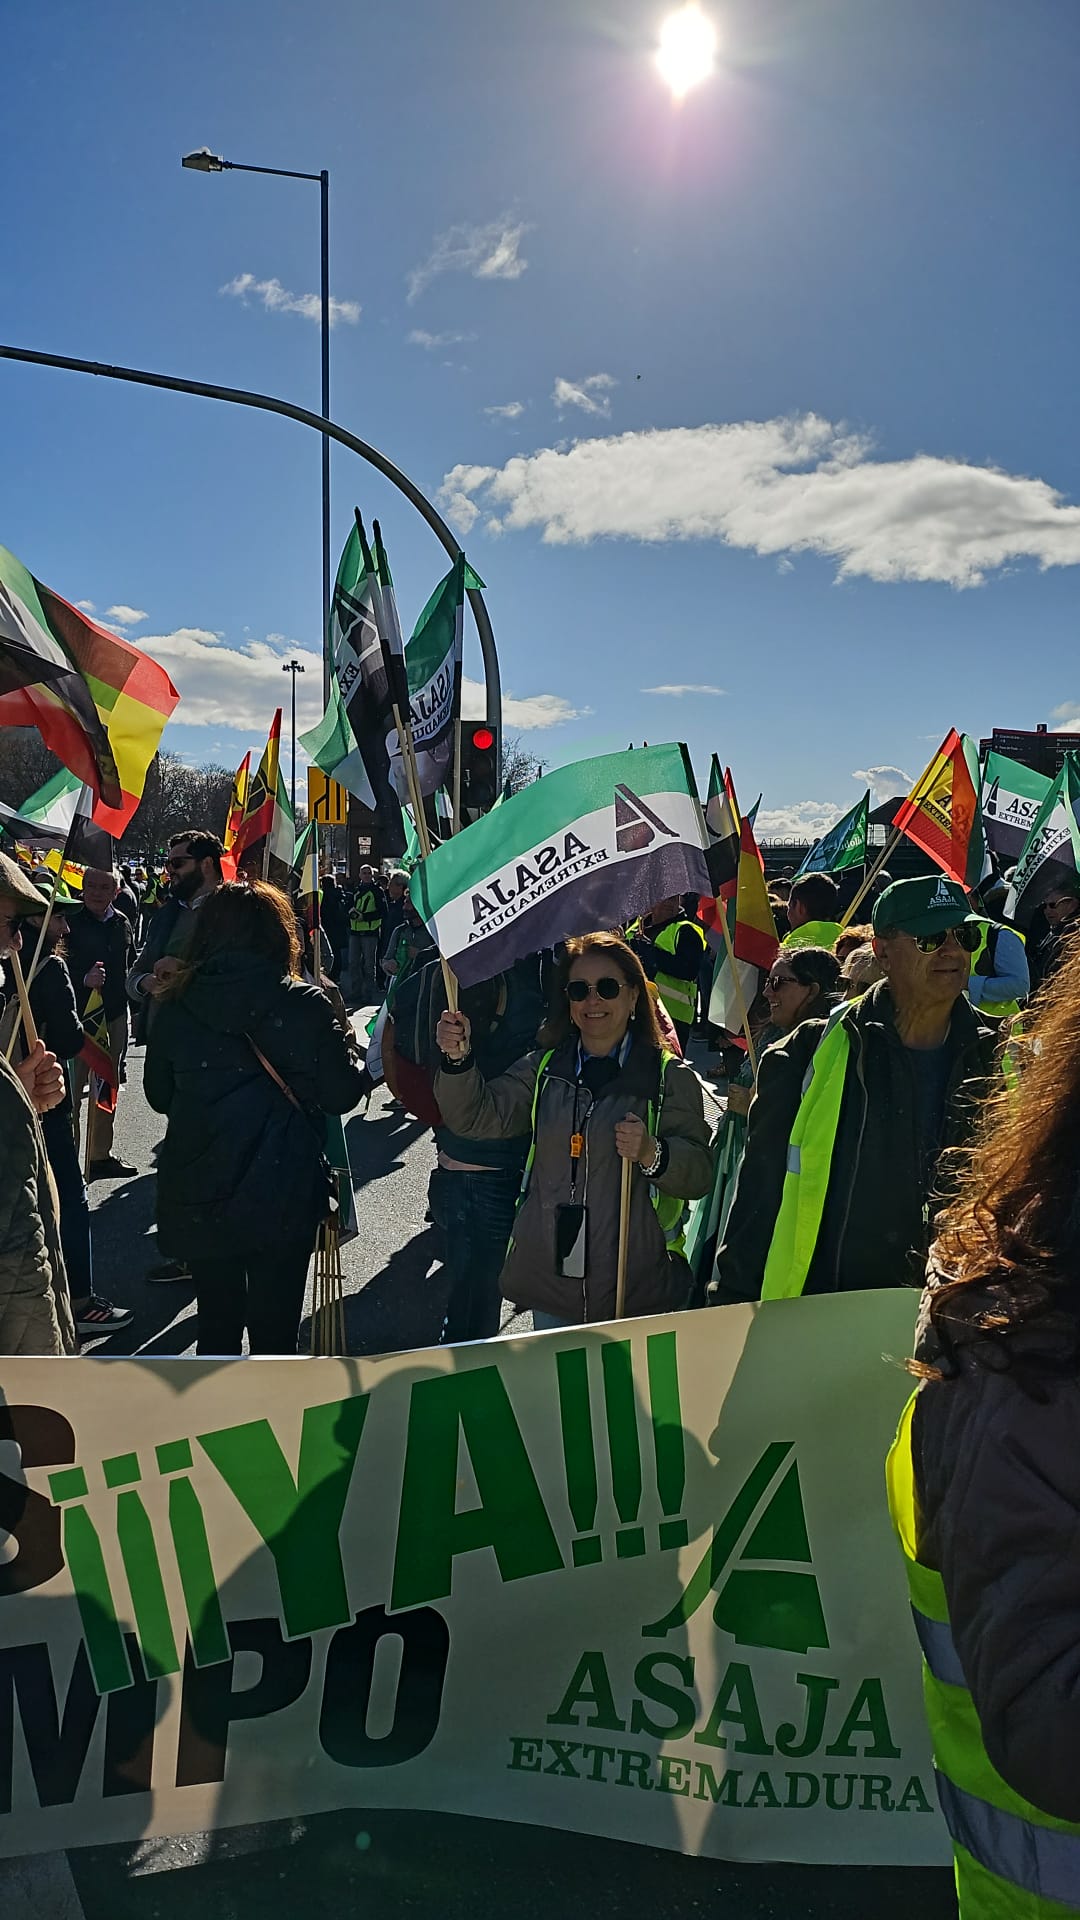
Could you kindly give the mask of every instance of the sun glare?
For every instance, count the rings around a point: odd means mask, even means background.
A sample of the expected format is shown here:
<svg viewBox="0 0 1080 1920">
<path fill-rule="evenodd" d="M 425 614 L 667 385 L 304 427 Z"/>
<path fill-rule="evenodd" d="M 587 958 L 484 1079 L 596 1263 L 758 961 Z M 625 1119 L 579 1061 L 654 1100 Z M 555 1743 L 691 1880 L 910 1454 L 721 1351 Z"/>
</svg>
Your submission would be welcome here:
<svg viewBox="0 0 1080 1920">
<path fill-rule="evenodd" d="M 694 87 L 707 79 L 714 69 L 718 40 L 715 25 L 693 0 L 668 16 L 661 25 L 656 62 L 659 71 L 675 99 L 681 99 Z"/>
</svg>

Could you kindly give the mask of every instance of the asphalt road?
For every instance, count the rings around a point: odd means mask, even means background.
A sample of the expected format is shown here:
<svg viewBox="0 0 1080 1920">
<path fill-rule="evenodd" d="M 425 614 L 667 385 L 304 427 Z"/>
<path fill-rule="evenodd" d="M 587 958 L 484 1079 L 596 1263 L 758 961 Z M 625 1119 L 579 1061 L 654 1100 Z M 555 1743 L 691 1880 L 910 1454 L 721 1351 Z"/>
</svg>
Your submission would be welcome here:
<svg viewBox="0 0 1080 1920">
<path fill-rule="evenodd" d="M 582 1920 L 662 1914 L 665 1920 L 698 1920 L 713 1912 L 728 1920 L 897 1920 L 956 1920 L 951 1878 L 946 1872 L 730 1865 L 549 1830 L 447 1816 L 355 1810 L 259 1826 L 97 1848 L 0 1865 L 0 1902 L 6 1920 L 187 1920 L 193 1905 L 205 1920 L 338 1919 L 344 1910 L 380 1920 L 502 1920 Z M 435 1158 L 429 1135 L 380 1092 L 347 1125 L 361 1231 L 343 1252 L 349 1349 L 370 1354 L 433 1344 L 439 1337 L 445 1299 L 435 1229 L 425 1221 L 427 1181 Z M 130 1178 L 93 1185 L 95 1285 L 136 1312 L 133 1327 L 96 1345 L 103 1353 L 191 1354 L 196 1323 L 190 1287 L 147 1283 L 145 1272 L 159 1258 L 153 1227 L 153 1151 L 164 1125 L 147 1107 L 141 1092 L 142 1051 L 132 1050 L 116 1128 L 116 1151 L 139 1170 Z"/>
</svg>

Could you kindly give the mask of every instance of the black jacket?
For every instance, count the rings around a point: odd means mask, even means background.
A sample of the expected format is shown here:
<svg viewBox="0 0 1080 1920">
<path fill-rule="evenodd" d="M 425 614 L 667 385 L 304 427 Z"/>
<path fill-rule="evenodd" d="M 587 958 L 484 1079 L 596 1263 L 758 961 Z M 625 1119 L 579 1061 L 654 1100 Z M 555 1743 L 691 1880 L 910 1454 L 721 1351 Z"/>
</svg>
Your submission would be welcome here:
<svg viewBox="0 0 1080 1920">
<path fill-rule="evenodd" d="M 28 997 L 39 1037 L 61 1062 L 71 1061 L 80 1051 L 86 1036 L 77 1012 L 74 990 L 64 959 L 55 953 L 43 959 L 29 986 Z M 9 1005 L 16 989 L 6 965 L 4 971 L 4 1001 Z M 15 1056 L 20 1059 L 25 1058 L 27 1050 L 25 1032 L 20 1029 L 20 1042 Z M 65 1088 L 64 1098 L 56 1111 L 71 1114 L 70 1092 Z"/>
<path fill-rule="evenodd" d="M 106 1018 L 112 1020 L 127 1012 L 126 981 L 133 949 L 132 927 L 124 914 L 115 908 L 101 921 L 85 909 L 72 915 L 66 943 L 68 968 L 74 988 L 79 1015 L 83 1014 L 91 990 L 84 985 L 84 977 L 98 960 L 104 963 L 106 976 L 102 997 Z"/>
<path fill-rule="evenodd" d="M 149 1031 L 144 1076 L 146 1098 L 169 1122 L 159 1161 L 157 1218 L 162 1245 L 172 1254 L 191 1259 L 234 1252 L 241 1256 L 313 1237 L 326 1208 L 326 1185 L 321 1163 L 324 1112 L 344 1114 L 364 1095 L 364 1081 L 324 995 L 318 989 L 278 977 L 266 960 L 240 951 L 215 955 L 195 976 L 183 997 L 162 1002 Z M 252 1040 L 304 1106 L 299 1114 L 256 1057 Z"/>
<path fill-rule="evenodd" d="M 943 1196 L 943 1166 L 923 1167 L 917 1125 L 916 1082 L 909 1055 L 898 1034 L 888 983 L 882 980 L 845 1011 L 851 1047 L 822 1221 L 805 1288 L 807 1294 L 922 1284 L 933 1216 Z M 710 1298 L 714 1304 L 758 1300 L 782 1195 L 790 1136 L 811 1060 L 825 1030 L 825 1021 L 808 1020 L 762 1054 L 755 1098 L 750 1109 L 746 1147 Z M 967 1144 L 992 1067 L 995 1040 L 964 997 L 955 1004 L 949 1033 L 943 1149 Z"/>
</svg>

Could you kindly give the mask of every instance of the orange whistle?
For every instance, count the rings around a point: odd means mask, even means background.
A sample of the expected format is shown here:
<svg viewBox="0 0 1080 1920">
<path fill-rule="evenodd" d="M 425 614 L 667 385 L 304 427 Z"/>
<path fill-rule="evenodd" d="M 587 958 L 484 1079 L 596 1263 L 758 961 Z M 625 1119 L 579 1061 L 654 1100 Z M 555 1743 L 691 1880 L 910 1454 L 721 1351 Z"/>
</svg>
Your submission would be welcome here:
<svg viewBox="0 0 1080 1920">
<path fill-rule="evenodd" d="M 582 1155 L 584 1144 L 584 1136 L 580 1133 L 574 1133 L 571 1138 L 570 1147 L 570 1153 L 573 1160 L 579 1159 Z"/>
</svg>

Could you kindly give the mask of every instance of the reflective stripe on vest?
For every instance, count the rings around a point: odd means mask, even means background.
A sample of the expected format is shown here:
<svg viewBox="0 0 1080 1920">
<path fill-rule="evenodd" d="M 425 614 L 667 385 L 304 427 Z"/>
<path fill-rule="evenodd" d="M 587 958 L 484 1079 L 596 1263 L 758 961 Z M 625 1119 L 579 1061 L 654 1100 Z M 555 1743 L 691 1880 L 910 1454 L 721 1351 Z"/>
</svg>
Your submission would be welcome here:
<svg viewBox="0 0 1080 1920">
<path fill-rule="evenodd" d="M 984 999 L 978 1003 L 978 1011 L 991 1018 L 1013 1018 L 1020 1013 L 1020 1003 L 1015 999 L 997 1002 Z M 971 970 L 973 974 L 980 971 L 980 963 L 986 954 L 991 934 L 1000 930 L 997 924 L 990 921 L 983 921 L 980 942 L 971 962 Z M 1017 929 L 1008 929 L 1015 932 L 1026 947 L 1026 936 Z M 982 976 L 992 975 L 993 967 L 992 961 Z"/>
<path fill-rule="evenodd" d="M 684 1253 L 689 1204 L 676 1196 L 664 1195 L 650 1182 L 650 1198 L 669 1253 L 679 1255 Z M 527 1193 L 536 1151 L 538 1109 L 543 1080 L 555 1050 L 550 1048 L 542 1057 L 538 1066 L 530 1118 L 531 1138 L 517 1203 L 519 1212 Z M 656 1107 L 650 1100 L 647 1107 L 646 1124 L 649 1134 L 655 1137 L 662 1109 L 666 1073 L 675 1056 L 662 1050 L 659 1097 Z"/>
<path fill-rule="evenodd" d="M 696 1013 L 698 994 L 697 980 L 682 980 L 658 970 L 653 980 L 672 1022 L 688 1025 L 692 1024 Z M 686 927 L 692 927 L 700 937 L 703 954 L 707 948 L 707 940 L 701 927 L 689 920 L 673 922 L 658 934 L 652 944 L 661 952 L 675 953 L 679 938 Z"/>
<path fill-rule="evenodd" d="M 350 914 L 350 932 L 359 935 L 368 935 L 379 932 L 382 922 L 382 914 L 379 908 L 377 898 L 373 891 L 366 890 L 356 896 Z"/>
<path fill-rule="evenodd" d="M 804 1079 L 802 1097 L 790 1136 L 782 1196 L 766 1263 L 761 1296 L 763 1300 L 798 1297 L 802 1294 L 819 1235 L 829 1181 L 850 1050 L 850 1040 L 841 1007 L 832 1014 Z"/>
<path fill-rule="evenodd" d="M 934 1752 L 939 1799 L 954 1845 L 960 1920 L 1058 1920 L 1080 1913 L 1080 1827 L 1043 1813 L 1012 1790 L 991 1764 L 953 1639 L 941 1575 L 917 1560 L 911 1432 L 916 1393 L 904 1409 L 886 1467 L 890 1509 L 906 1563 L 912 1611 L 923 1654 L 924 1699 Z"/>
</svg>

